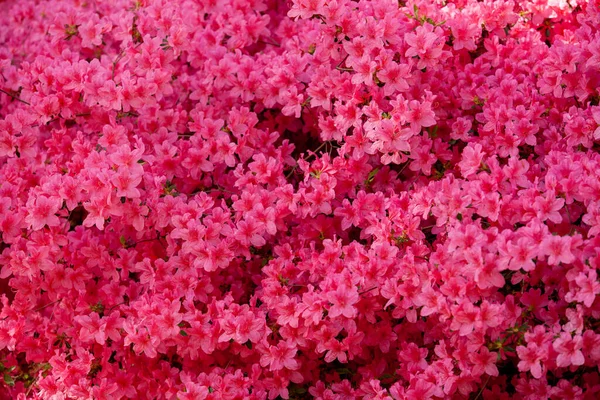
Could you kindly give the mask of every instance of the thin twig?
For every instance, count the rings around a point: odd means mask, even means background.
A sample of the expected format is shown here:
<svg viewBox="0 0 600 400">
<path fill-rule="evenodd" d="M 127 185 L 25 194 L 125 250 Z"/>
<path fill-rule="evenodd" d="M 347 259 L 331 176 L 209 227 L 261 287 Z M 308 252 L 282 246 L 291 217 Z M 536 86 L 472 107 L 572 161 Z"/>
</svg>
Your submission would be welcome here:
<svg viewBox="0 0 600 400">
<path fill-rule="evenodd" d="M 114 62 L 113 61 L 112 75 L 112 79 L 114 82 L 116 67 L 119 61 L 124 57 L 126 49 L 122 49 L 120 53 L 117 56 Z M 134 49 L 137 49 L 143 42 L 142 43 L 138 43 L 138 44 L 134 46 Z"/>
<path fill-rule="evenodd" d="M 116 304 L 108 310 L 109 312 L 116 308 L 117 307 L 126 303 L 125 302 L 124 300 L 123 302 Z"/>
<path fill-rule="evenodd" d="M 90 113 L 78 113 L 80 114 L 75 114 L 74 117 L 82 117 L 89 116 L 92 114 Z M 53 122 L 57 121 L 61 119 L 62 118 L 58 116 L 49 120 L 46 124 L 47 125 Z M 66 121 L 70 120 L 75 121 L 72 119 L 68 119 L 63 117 L 63 119 L 68 120 Z"/>
<path fill-rule="evenodd" d="M 286 180 L 290 178 L 296 170 L 297 166 L 294 166 L 291 171 L 286 174 L 285 177 Z"/>
<path fill-rule="evenodd" d="M 1 92 L 9 96 L 14 99 L 27 105 L 31 105 L 30 103 L 9 92 L 5 90 L 1 89 L 0 88 L 0 92 Z"/>
<path fill-rule="evenodd" d="M 112 74 L 112 78 L 110 78 L 114 81 L 115 76 L 115 72 L 117 64 L 123 57 L 125 52 L 125 49 L 123 49 L 118 55 L 113 63 Z"/>
<path fill-rule="evenodd" d="M 153 238 L 145 239 L 135 242 L 135 243 L 131 245 L 134 246 L 141 243 L 154 241 L 156 240 L 160 240 L 160 237 L 156 237 L 158 238 Z"/>
<path fill-rule="evenodd" d="M 361 295 L 369 292 L 374 290 L 378 288 L 378 286 L 374 286 L 370 288 L 363 291 L 359 292 L 359 295 Z"/>
<path fill-rule="evenodd" d="M 399 176 L 408 165 L 409 163 L 408 161 L 403 164 L 405 165 L 403 165 L 398 173 Z"/>
<path fill-rule="evenodd" d="M 485 383 L 477 395 L 473 400 L 477 400 L 481 395 L 483 391 L 486 387 L 491 377 L 491 376 L 488 375 L 488 377 Z"/>
<path fill-rule="evenodd" d="M 29 387 L 26 393 L 25 398 L 28 398 L 31 391 L 37 380 L 37 377 L 35 377 L 32 382 L 31 382 Z"/>
<path fill-rule="evenodd" d="M 257 42 L 260 43 L 271 45 L 277 47 L 281 47 L 281 45 L 273 41 L 269 41 L 258 39 Z"/>
<path fill-rule="evenodd" d="M 57 300 L 42 306 L 36 309 L 30 310 L 36 312 L 41 310 L 47 307 L 56 303 L 58 303 L 62 301 L 62 299 L 59 299 Z"/>
<path fill-rule="evenodd" d="M 307 161 L 310 157 L 315 156 L 316 156 L 316 152 L 320 150 L 321 148 L 327 144 L 327 142 L 323 142 L 318 148 L 313 151 L 312 152 L 306 159 Z"/>
<path fill-rule="evenodd" d="M 350 55 L 346 55 L 338 64 L 336 67 L 336 69 L 342 66 L 347 59 L 349 56 Z"/>
</svg>

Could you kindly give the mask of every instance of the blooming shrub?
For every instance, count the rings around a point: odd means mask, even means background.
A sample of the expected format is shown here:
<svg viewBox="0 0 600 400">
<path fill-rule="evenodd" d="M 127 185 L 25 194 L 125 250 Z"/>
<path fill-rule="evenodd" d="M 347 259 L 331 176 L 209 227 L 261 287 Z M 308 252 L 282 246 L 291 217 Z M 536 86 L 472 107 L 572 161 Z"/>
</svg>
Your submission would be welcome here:
<svg viewBox="0 0 600 400">
<path fill-rule="evenodd" d="M 596 273 L 600 263 L 600 3 L 596 0 L 512 1 L 278 0 L 8 0 L 0 1 L 0 286 L 0 377 L 2 398 L 75 399 L 597 399 L 600 395 L 600 282 Z"/>
</svg>

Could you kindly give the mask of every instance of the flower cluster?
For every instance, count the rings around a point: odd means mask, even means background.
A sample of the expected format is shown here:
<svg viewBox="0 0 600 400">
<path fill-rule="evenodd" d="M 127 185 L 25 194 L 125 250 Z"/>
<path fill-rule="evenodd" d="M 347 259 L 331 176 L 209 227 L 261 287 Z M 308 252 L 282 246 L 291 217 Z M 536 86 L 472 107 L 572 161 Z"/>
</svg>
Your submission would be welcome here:
<svg viewBox="0 0 600 400">
<path fill-rule="evenodd" d="M 597 399 L 600 395 L 600 66 L 600 2 L 577 0 L 327 0 L 3 0 L 0 11 L 0 397 L 19 399 L 408 399 Z"/>
</svg>

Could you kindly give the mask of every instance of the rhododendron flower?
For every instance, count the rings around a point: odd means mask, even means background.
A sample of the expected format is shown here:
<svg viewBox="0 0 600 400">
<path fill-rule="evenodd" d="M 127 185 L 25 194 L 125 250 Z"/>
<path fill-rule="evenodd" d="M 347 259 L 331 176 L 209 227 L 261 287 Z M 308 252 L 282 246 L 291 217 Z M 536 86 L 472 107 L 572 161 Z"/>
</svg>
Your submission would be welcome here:
<svg viewBox="0 0 600 400">
<path fill-rule="evenodd" d="M 467 178 L 478 172 L 481 166 L 484 154 L 483 153 L 481 144 L 476 144 L 473 146 L 469 145 L 463 150 L 462 155 L 462 159 L 459 165 L 462 175 Z"/>
<path fill-rule="evenodd" d="M 575 283 L 578 287 L 575 291 L 575 296 L 568 292 L 565 298 L 567 301 L 574 300 L 581 302 L 587 307 L 591 307 L 600 292 L 600 282 L 598 282 L 596 270 L 590 270 L 587 274 L 580 272 L 575 279 Z"/>
<path fill-rule="evenodd" d="M 58 211 L 60 207 L 59 201 L 43 195 L 41 195 L 36 198 L 29 201 L 28 204 L 30 211 L 25 220 L 33 230 L 38 230 L 42 228 L 46 225 L 50 227 L 54 226 L 58 226 L 60 222 L 59 218 L 55 215 Z"/>
<path fill-rule="evenodd" d="M 472 354 L 469 356 L 471 360 L 474 364 L 473 371 L 474 374 L 479 375 L 485 373 L 491 376 L 498 376 L 499 372 L 496 364 L 497 358 L 497 354 L 489 351 L 487 348 L 482 348 L 478 353 Z"/>
<path fill-rule="evenodd" d="M 100 320 L 98 313 L 93 312 L 88 316 L 84 316 L 76 317 L 75 320 L 77 322 L 82 326 L 82 331 L 81 333 L 82 339 L 89 340 L 91 339 L 96 341 L 103 346 L 107 338 L 105 331 L 106 324 Z"/>
<path fill-rule="evenodd" d="M 407 117 L 407 122 L 410 123 L 412 129 L 416 132 L 420 131 L 421 127 L 430 127 L 436 124 L 435 113 L 432 111 L 431 104 L 429 101 L 420 102 L 416 100 L 412 100 L 408 103 L 409 109 Z"/>
<path fill-rule="evenodd" d="M 518 346 L 516 349 L 518 355 L 520 359 L 518 366 L 520 371 L 530 371 L 533 377 L 537 379 L 541 379 L 543 371 L 541 362 L 543 359 L 543 355 L 542 350 L 536 346 Z"/>
<path fill-rule="evenodd" d="M 341 284 L 336 290 L 328 293 L 327 298 L 331 303 L 332 305 L 329 309 L 329 317 L 334 318 L 342 315 L 347 318 L 352 318 L 358 312 L 354 306 L 359 300 L 359 296 L 355 287 L 349 288 Z"/>
<path fill-rule="evenodd" d="M 128 334 L 124 340 L 125 345 L 133 344 L 134 351 L 138 354 L 144 353 L 147 357 L 152 358 L 156 358 L 158 354 L 156 348 L 159 343 L 159 338 L 155 336 L 151 336 L 143 326 L 141 329 L 136 332 L 135 330 L 125 328 Z"/>
<path fill-rule="evenodd" d="M 559 353 L 556 360 L 559 367 L 564 367 L 572 365 L 577 366 L 582 365 L 585 361 L 583 354 L 581 351 L 582 343 L 582 339 L 580 335 L 576 335 L 573 337 L 564 331 L 553 343 L 553 348 Z"/>
<path fill-rule="evenodd" d="M 479 312 L 470 302 L 464 302 L 458 306 L 454 312 L 454 318 L 451 325 L 452 329 L 456 329 L 459 330 L 461 337 L 469 334 L 473 331 Z"/>
<path fill-rule="evenodd" d="M 293 344 L 289 342 L 285 342 L 281 341 L 277 346 L 269 346 L 268 352 L 262 355 L 260 362 L 261 366 L 266 367 L 268 366 L 270 370 L 275 371 L 285 368 L 292 370 L 296 370 L 299 366 L 297 362 L 294 358 L 297 350 Z"/>
<path fill-rule="evenodd" d="M 259 341 L 262 336 L 263 328 L 263 322 L 251 313 L 246 313 L 239 316 L 235 320 L 235 328 L 234 340 L 240 343 L 245 343 L 249 340 L 255 343 Z"/>
<path fill-rule="evenodd" d="M 536 257 L 537 253 L 533 247 L 531 241 L 524 237 L 520 237 L 515 244 L 512 241 L 508 243 L 507 247 L 512 257 L 509 265 L 509 269 L 514 270 L 522 269 L 529 272 L 535 268 L 534 258 Z"/>
<path fill-rule="evenodd" d="M 119 197 L 124 197 L 135 198 L 140 196 L 140 192 L 136 188 L 143 178 L 140 176 L 131 175 L 129 171 L 124 169 L 118 171 L 112 178 L 113 183 L 117 189 L 116 195 Z"/>
<path fill-rule="evenodd" d="M 325 2 L 324 0 L 299 0 L 293 2 L 293 5 L 287 15 L 291 18 L 309 18 L 316 14 L 323 14 Z"/>
<path fill-rule="evenodd" d="M 594 131 L 593 136 L 594 140 L 600 140 L 600 107 L 594 107 L 592 110 L 592 116 L 595 122 L 598 126 L 597 127 Z"/>
<path fill-rule="evenodd" d="M 415 29 L 415 33 L 406 34 L 404 39 L 409 46 L 405 53 L 406 57 L 418 57 L 417 68 L 422 69 L 433 64 L 432 60 L 439 58 L 442 54 L 443 50 L 442 30 L 438 27 L 434 28 L 431 24 L 426 23 L 422 26 L 420 26 Z"/>
<path fill-rule="evenodd" d="M 470 51 L 476 50 L 476 38 L 480 33 L 480 27 L 470 21 L 466 17 L 462 16 L 454 20 L 449 23 L 453 37 L 453 48 L 456 50 L 466 49 Z"/>
<path fill-rule="evenodd" d="M 0 399 L 294 399 L 312 397 L 319 399 L 593 399 L 599 394 L 600 239 L 600 107 L 600 12 L 596 2 L 570 1 L 217 0 L 199 1 L 138 0 L 105 2 L 0 0 L 0 381 Z"/>
<path fill-rule="evenodd" d="M 571 237 L 550 236 L 544 239 L 540 245 L 540 251 L 548 255 L 548 263 L 552 265 L 558 264 L 559 262 L 567 264 L 573 262 L 575 258 L 571 251 Z"/>
</svg>

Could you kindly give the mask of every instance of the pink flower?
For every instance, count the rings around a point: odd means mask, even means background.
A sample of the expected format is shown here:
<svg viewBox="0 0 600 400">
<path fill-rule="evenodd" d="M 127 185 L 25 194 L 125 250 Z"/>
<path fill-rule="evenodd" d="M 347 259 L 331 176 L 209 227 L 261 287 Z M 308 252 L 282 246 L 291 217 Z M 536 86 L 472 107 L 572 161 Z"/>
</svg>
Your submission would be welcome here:
<svg viewBox="0 0 600 400">
<path fill-rule="evenodd" d="M 559 223 L 563 220 L 558 211 L 562 209 L 565 203 L 564 199 L 559 198 L 555 198 L 552 192 L 547 193 L 545 197 L 539 196 L 534 200 L 533 206 L 537 213 L 538 218 L 542 221 L 544 221 L 547 219 L 555 223 Z"/>
<path fill-rule="evenodd" d="M 574 296 L 568 296 L 572 293 L 567 294 L 566 300 L 570 297 L 578 301 L 583 302 L 586 307 L 591 307 L 600 292 L 600 283 L 597 278 L 597 270 L 590 270 L 587 274 L 583 273 L 584 272 L 579 273 L 575 279 L 575 283 L 577 286 Z"/>
<path fill-rule="evenodd" d="M 60 223 L 59 217 L 55 215 L 60 208 L 60 204 L 58 200 L 54 198 L 50 198 L 44 195 L 41 195 L 31 199 L 28 202 L 29 213 L 25 219 L 25 222 L 30 225 L 32 230 L 40 230 L 46 225 L 50 227 L 58 226 Z"/>
<path fill-rule="evenodd" d="M 410 123 L 412 128 L 414 132 L 420 131 L 421 127 L 430 127 L 436 124 L 435 115 L 434 111 L 431 109 L 432 105 L 430 101 L 426 101 L 420 102 L 416 100 L 412 100 L 408 102 L 409 110 L 406 118 L 408 123 Z"/>
<path fill-rule="evenodd" d="M 435 394 L 436 390 L 436 385 L 433 383 L 424 379 L 417 379 L 412 379 L 408 390 L 406 391 L 405 398 L 410 400 L 423 399 L 428 399 L 432 398 Z"/>
<path fill-rule="evenodd" d="M 95 46 L 99 46 L 102 42 L 100 35 L 101 31 L 101 27 L 97 20 L 90 19 L 78 27 L 79 36 L 81 37 L 82 41 L 82 47 L 92 48 Z"/>
<path fill-rule="evenodd" d="M 518 346 L 516 350 L 520 360 L 518 364 L 518 369 L 523 372 L 530 371 L 533 377 L 537 379 L 540 379 L 544 370 L 542 368 L 541 361 L 545 360 L 544 353 L 541 349 L 534 345 L 528 345 L 527 347 L 523 346 Z"/>
<path fill-rule="evenodd" d="M 355 305 L 359 300 L 359 296 L 356 287 L 348 287 L 340 284 L 335 291 L 331 291 L 327 293 L 327 298 L 331 303 L 328 315 L 331 318 L 335 318 L 342 315 L 347 318 L 353 318 L 356 314 L 357 311 Z"/>
<path fill-rule="evenodd" d="M 597 126 L 595 130 L 594 131 L 593 136 L 594 140 L 600 140 L 600 107 L 593 107 L 592 110 L 592 116 Z"/>
<path fill-rule="evenodd" d="M 597 104 L 600 58 L 600 10 L 589 2 L 499 1 L 288 0 L 135 1 L 129 10 L 122 0 L 85 7 L 81 1 L 0 1 L 0 320 L 1 398 L 99 398 L 264 399 L 313 397 L 320 400 L 347 399 L 592 398 L 597 375 L 583 370 L 600 362 L 599 337 L 593 323 L 600 313 L 600 252 L 600 109 Z M 30 369 L 35 382 L 24 388 L 23 373 Z M 517 371 L 511 379 L 497 379 L 501 369 Z"/>
<path fill-rule="evenodd" d="M 301 18 L 306 19 L 311 17 L 316 14 L 324 14 L 324 10 L 325 0 L 294 0 L 291 8 L 288 12 L 288 17 L 293 18 Z"/>
<path fill-rule="evenodd" d="M 104 229 L 105 220 L 109 215 L 109 207 L 104 200 L 98 199 L 85 204 L 85 208 L 88 214 L 86 218 L 83 223 L 84 226 L 89 227 L 95 226 L 100 230 Z"/>
<path fill-rule="evenodd" d="M 576 366 L 584 365 L 585 359 L 581 350 L 583 343 L 582 337 L 579 335 L 572 336 L 566 332 L 562 332 L 559 338 L 555 339 L 553 343 L 553 347 L 558 354 L 556 361 L 559 367 L 567 367 L 571 365 Z"/>
<path fill-rule="evenodd" d="M 272 371 L 277 371 L 285 368 L 291 370 L 295 370 L 299 368 L 299 364 L 294 357 L 297 351 L 296 347 L 289 341 L 281 341 L 275 346 L 269 346 L 266 352 L 261 355 L 260 362 L 261 366 L 268 367 Z"/>
<path fill-rule="evenodd" d="M 543 254 L 548 255 L 548 263 L 552 265 L 556 265 L 559 263 L 568 264 L 573 262 L 575 258 L 571 251 L 571 238 L 559 236 L 549 235 L 544 239 L 540 245 L 540 252 Z"/>
<path fill-rule="evenodd" d="M 384 92 L 386 95 L 390 95 L 396 92 L 403 92 L 408 90 L 409 86 L 407 80 L 409 78 L 410 66 L 406 64 L 398 64 L 394 62 L 390 62 L 385 68 L 377 73 L 378 78 L 385 83 Z"/>
<path fill-rule="evenodd" d="M 373 81 L 373 74 L 377 65 L 375 61 L 371 60 L 369 56 L 366 55 L 358 59 L 349 59 L 349 65 L 354 69 L 354 73 L 351 80 L 353 84 L 357 85 L 363 83 L 367 85 L 372 85 Z"/>
<path fill-rule="evenodd" d="M 245 343 L 248 341 L 255 343 L 259 342 L 264 334 L 264 322 L 257 316 L 250 312 L 247 312 L 235 318 L 235 332 L 233 336 L 234 340 L 241 344 Z"/>
<path fill-rule="evenodd" d="M 142 175 L 134 175 L 126 169 L 121 169 L 110 179 L 117 189 L 116 197 L 121 197 L 138 198 L 140 194 L 139 190 L 136 188 L 142 180 Z"/>
<path fill-rule="evenodd" d="M 496 362 L 498 358 L 497 353 L 491 352 L 485 347 L 482 347 L 478 353 L 473 353 L 469 355 L 470 360 L 474 363 L 473 369 L 473 373 L 477 376 L 481 375 L 485 373 L 491 376 L 498 376 L 499 372 L 496 366 Z"/>
<path fill-rule="evenodd" d="M 74 319 L 77 322 L 82 326 L 80 334 L 84 340 L 94 340 L 101 345 L 104 345 L 106 340 L 107 335 L 105 331 L 106 323 L 100 319 L 99 315 L 95 312 L 93 312 L 88 316 L 79 316 Z"/>
<path fill-rule="evenodd" d="M 425 370 L 428 365 L 426 358 L 428 353 L 427 349 L 419 348 L 415 343 L 411 343 L 397 353 L 400 360 L 406 363 L 407 368 L 411 370 Z"/>
<path fill-rule="evenodd" d="M 238 223 L 238 239 L 242 243 L 246 245 L 250 244 L 254 246 L 259 247 L 265 245 L 266 241 L 261 234 L 264 230 L 263 225 L 259 223 L 256 219 L 250 217 L 249 219 L 243 220 Z"/>
<path fill-rule="evenodd" d="M 138 354 L 144 353 L 148 358 L 156 358 L 158 354 L 157 349 L 160 341 L 158 337 L 150 335 L 145 327 L 142 327 L 135 329 L 132 324 L 126 323 L 123 327 L 128 334 L 124 340 L 125 345 L 133 344 L 134 351 Z"/>
<path fill-rule="evenodd" d="M 439 27 L 433 28 L 432 24 L 426 23 L 425 24 L 416 28 L 414 33 L 407 33 L 405 36 L 405 40 L 409 47 L 405 53 L 405 57 L 418 57 L 419 59 L 417 66 L 418 69 L 422 69 L 434 64 L 434 61 L 442 55 L 444 42 L 443 37 L 443 30 Z"/>
<path fill-rule="evenodd" d="M 509 265 L 509 269 L 514 270 L 522 269 L 525 271 L 531 271 L 535 269 L 535 264 L 533 260 L 537 255 L 537 251 L 533 247 L 531 241 L 524 237 L 520 237 L 517 241 L 515 245 L 512 241 L 508 243 L 507 247 L 512 257 Z"/>
<path fill-rule="evenodd" d="M 280 96 L 281 100 L 284 105 L 282 109 L 282 114 L 289 116 L 293 116 L 296 118 L 300 118 L 302 109 L 302 105 L 304 101 L 304 95 L 299 93 L 294 85 L 290 90 L 286 91 Z"/>
<path fill-rule="evenodd" d="M 495 259 L 495 255 L 487 255 L 485 260 L 481 260 L 476 267 L 475 272 L 475 280 L 480 288 L 485 289 L 491 287 L 496 287 L 500 288 L 504 286 L 505 280 L 500 271 Z"/>
<path fill-rule="evenodd" d="M 453 41 L 453 49 L 458 50 L 465 49 L 471 51 L 476 50 L 477 46 L 475 40 L 481 33 L 481 29 L 477 24 L 469 20 L 466 16 L 462 15 L 460 17 L 455 19 L 449 23 L 452 31 Z"/>
<path fill-rule="evenodd" d="M 464 336 L 470 334 L 473 330 L 479 314 L 478 308 L 477 310 L 470 301 L 465 301 L 456 307 L 453 313 L 454 317 L 451 324 L 451 329 L 455 330 L 459 330 L 459 335 Z"/>
<path fill-rule="evenodd" d="M 470 144 L 462 150 L 462 159 L 459 165 L 461 172 L 464 177 L 468 178 L 477 173 L 481 166 L 484 154 L 483 153 L 481 144 L 478 143 L 474 145 Z"/>
</svg>

